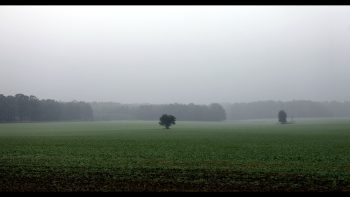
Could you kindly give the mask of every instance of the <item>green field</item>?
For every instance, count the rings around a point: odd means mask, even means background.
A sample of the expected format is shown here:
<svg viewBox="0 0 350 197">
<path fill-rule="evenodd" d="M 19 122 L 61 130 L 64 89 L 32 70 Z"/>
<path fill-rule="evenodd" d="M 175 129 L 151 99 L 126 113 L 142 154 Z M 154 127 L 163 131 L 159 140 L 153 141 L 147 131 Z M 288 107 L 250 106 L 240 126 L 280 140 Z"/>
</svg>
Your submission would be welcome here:
<svg viewBox="0 0 350 197">
<path fill-rule="evenodd" d="M 350 191 L 350 120 L 330 120 L 301 120 L 294 124 L 279 125 L 275 120 L 223 122 L 179 122 L 169 130 L 161 128 L 156 121 L 84 122 L 38 123 L 0 123 L 0 191 Z"/>
</svg>

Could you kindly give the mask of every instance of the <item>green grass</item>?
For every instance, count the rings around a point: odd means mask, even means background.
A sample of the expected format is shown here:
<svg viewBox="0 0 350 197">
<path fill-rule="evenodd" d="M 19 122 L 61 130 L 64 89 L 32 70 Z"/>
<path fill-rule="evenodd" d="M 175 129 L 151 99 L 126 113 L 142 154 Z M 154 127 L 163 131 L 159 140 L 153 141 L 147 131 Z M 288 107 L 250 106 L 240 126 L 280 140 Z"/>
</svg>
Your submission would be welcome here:
<svg viewBox="0 0 350 197">
<path fill-rule="evenodd" d="M 345 119 L 341 120 L 314 120 L 299 121 L 295 124 L 280 125 L 273 120 L 258 121 L 214 122 L 179 122 L 169 130 L 162 129 L 155 121 L 83 122 L 0 124 L 0 191 L 350 191 L 350 121 Z"/>
</svg>

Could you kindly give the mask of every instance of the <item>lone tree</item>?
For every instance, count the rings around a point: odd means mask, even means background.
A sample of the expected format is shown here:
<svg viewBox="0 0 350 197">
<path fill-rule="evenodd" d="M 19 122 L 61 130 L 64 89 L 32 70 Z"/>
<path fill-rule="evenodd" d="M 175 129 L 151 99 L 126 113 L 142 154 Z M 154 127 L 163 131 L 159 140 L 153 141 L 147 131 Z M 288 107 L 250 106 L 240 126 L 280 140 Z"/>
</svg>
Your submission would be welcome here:
<svg viewBox="0 0 350 197">
<path fill-rule="evenodd" d="M 160 120 L 159 124 L 163 126 L 165 126 L 166 129 L 170 129 L 168 128 L 173 124 L 175 124 L 176 118 L 172 115 L 163 114 L 160 118 Z"/>
<path fill-rule="evenodd" d="M 287 123 L 287 115 L 285 111 L 284 110 L 280 110 L 282 111 L 279 111 L 278 116 L 279 121 L 282 125 L 283 124 Z"/>
</svg>

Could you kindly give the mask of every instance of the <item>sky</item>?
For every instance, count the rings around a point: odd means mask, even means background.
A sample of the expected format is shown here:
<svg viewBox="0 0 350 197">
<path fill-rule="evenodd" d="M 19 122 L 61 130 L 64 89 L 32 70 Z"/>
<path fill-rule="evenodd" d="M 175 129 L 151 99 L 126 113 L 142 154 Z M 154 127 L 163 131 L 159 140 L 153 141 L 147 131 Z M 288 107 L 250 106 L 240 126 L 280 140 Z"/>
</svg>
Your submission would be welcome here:
<svg viewBox="0 0 350 197">
<path fill-rule="evenodd" d="M 0 6 L 0 94 L 9 95 L 20 93 L 36 96 L 41 99 L 53 99 L 61 101 L 108 101 L 124 103 L 152 103 L 156 104 L 175 103 L 199 103 L 197 104 L 248 102 L 263 100 L 279 100 L 350 101 L 350 6 Z"/>
</svg>

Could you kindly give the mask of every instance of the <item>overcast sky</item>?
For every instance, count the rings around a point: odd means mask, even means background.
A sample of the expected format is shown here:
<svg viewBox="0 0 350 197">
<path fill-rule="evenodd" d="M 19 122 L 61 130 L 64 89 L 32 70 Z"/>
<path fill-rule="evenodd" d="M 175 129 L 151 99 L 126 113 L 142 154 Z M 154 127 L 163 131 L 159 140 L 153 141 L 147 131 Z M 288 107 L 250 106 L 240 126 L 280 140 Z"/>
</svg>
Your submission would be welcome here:
<svg viewBox="0 0 350 197">
<path fill-rule="evenodd" d="M 196 103 L 205 104 L 215 102 L 246 102 L 262 100 L 282 100 L 305 99 L 319 101 L 350 101 L 350 6 L 344 6 L 12 6 L 0 6 L 0 94 L 11 95 L 18 93 L 37 96 L 41 99 L 50 98 L 62 101 L 80 100 L 85 101 L 111 101 L 125 103 Z"/>
</svg>

